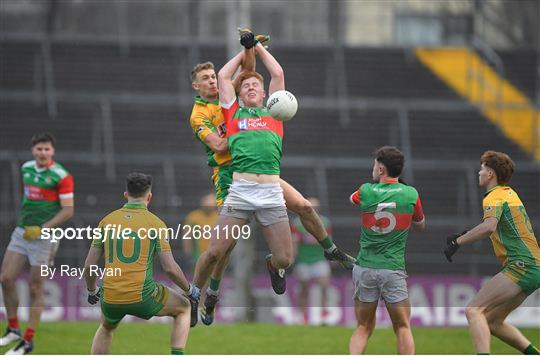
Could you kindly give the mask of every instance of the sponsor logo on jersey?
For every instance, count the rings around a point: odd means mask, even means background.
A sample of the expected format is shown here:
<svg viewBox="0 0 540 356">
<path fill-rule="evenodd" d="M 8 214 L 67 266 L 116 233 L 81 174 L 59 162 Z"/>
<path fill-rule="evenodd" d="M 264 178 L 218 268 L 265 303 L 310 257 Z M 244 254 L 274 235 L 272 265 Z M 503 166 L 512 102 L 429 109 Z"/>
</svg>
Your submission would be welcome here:
<svg viewBox="0 0 540 356">
<path fill-rule="evenodd" d="M 238 121 L 238 128 L 241 130 L 250 130 L 267 129 L 268 124 L 267 123 L 263 118 L 249 118 L 245 119 L 242 119 Z"/>
</svg>

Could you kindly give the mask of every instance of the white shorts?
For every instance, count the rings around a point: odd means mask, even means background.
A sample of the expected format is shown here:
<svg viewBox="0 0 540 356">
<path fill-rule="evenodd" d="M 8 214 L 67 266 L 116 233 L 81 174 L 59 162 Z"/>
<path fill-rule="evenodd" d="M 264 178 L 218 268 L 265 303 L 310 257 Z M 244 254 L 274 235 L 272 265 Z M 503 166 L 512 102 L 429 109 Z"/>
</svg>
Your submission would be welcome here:
<svg viewBox="0 0 540 356">
<path fill-rule="evenodd" d="M 220 214 L 250 221 L 254 214 L 261 225 L 266 226 L 281 222 L 287 222 L 289 221 L 283 196 L 283 191 L 279 183 L 271 183 L 261 184 L 244 180 L 239 180 L 232 183 L 229 189 L 227 197 L 221 210 Z"/>
<path fill-rule="evenodd" d="M 331 271 L 330 264 L 326 261 L 320 261 L 312 264 L 302 263 L 297 263 L 294 269 L 294 274 L 300 281 L 305 282 L 314 279 L 326 277 L 330 277 Z"/>
<path fill-rule="evenodd" d="M 406 280 L 407 276 L 406 272 L 402 270 L 374 269 L 355 265 L 352 272 L 355 292 L 353 299 L 358 299 L 359 301 L 369 303 L 376 302 L 381 298 L 389 303 L 396 303 L 404 300 L 408 298 L 408 292 Z"/>
<path fill-rule="evenodd" d="M 48 265 L 49 258 L 51 250 L 51 240 L 47 239 L 38 239 L 30 241 L 23 239 L 24 229 L 20 227 L 16 227 L 12 233 L 10 242 L 6 250 L 12 251 L 27 256 L 27 257 L 31 266 Z"/>
</svg>

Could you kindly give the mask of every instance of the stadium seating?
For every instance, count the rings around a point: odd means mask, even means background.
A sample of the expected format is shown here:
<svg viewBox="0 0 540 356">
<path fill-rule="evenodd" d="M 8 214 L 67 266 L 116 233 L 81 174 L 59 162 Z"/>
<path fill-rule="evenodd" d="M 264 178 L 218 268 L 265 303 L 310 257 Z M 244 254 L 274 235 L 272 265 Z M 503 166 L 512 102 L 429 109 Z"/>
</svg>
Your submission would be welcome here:
<svg viewBox="0 0 540 356">
<path fill-rule="evenodd" d="M 0 108 L 2 115 L 0 151 L 17 153 L 21 161 L 28 156 L 28 140 L 35 131 L 50 131 L 58 137 L 58 159 L 75 175 L 78 224 L 96 224 L 104 214 L 120 206 L 125 175 L 131 171 L 142 171 L 152 174 L 155 179 L 153 209 L 171 225 L 180 223 L 188 212 L 197 206 L 200 196 L 212 189 L 203 150 L 194 138 L 188 123 L 191 106 L 170 97 L 193 95 L 188 78 L 191 64 L 187 46 L 147 45 L 132 45 L 127 52 L 111 44 L 53 43 L 52 52 L 54 82 L 59 95 L 57 118 L 49 117 L 47 103 L 43 95 L 44 81 L 41 48 L 38 42 L 0 42 L 0 85 L 2 91 L 17 95 L 2 97 Z M 299 97 L 300 109 L 295 119 L 285 125 L 284 156 L 331 160 L 336 158 L 367 159 L 376 147 L 387 144 L 403 146 L 396 109 L 354 109 L 349 112 L 350 121 L 342 121 L 336 109 L 318 109 L 302 107 L 302 97 L 319 99 L 336 97 L 338 85 L 345 84 L 350 98 L 399 99 L 405 101 L 411 99 L 462 100 L 420 63 L 410 50 L 395 48 L 345 48 L 345 64 L 346 83 L 340 83 L 332 51 L 324 47 L 309 47 L 298 49 L 270 44 L 286 71 L 288 88 Z M 473 108 L 457 111 L 409 110 L 411 161 L 477 162 L 481 151 L 494 148 L 507 152 L 517 161 L 531 162 L 530 157 L 509 140 L 477 111 Z M 467 185 L 465 168 L 453 170 L 420 166 L 414 170 L 414 182 L 421 194 L 428 219 L 470 219 L 471 209 L 462 193 Z M 347 251 L 354 253 L 358 250 L 359 223 L 357 210 L 348 203 L 349 194 L 361 183 L 370 179 L 371 168 L 365 166 L 326 169 L 328 205 L 322 207 L 323 213 L 341 222 L 334 225 L 334 236 Z M 412 234 L 409 242 L 410 272 L 441 272 L 440 260 L 441 239 L 447 234 L 466 227 L 436 225 L 421 235 Z M 534 81 L 529 74 L 534 72 L 535 54 L 528 51 L 501 52 L 508 77 L 532 98 L 534 91 Z M 112 137 L 116 176 L 109 180 L 104 159 L 104 132 L 109 129 L 103 119 L 101 100 L 113 94 L 117 97 L 133 94 L 139 97 L 165 95 L 169 99 L 153 103 L 111 99 Z M 518 173 L 512 181 L 532 217 L 540 217 L 540 200 L 535 197 L 540 188 L 538 171 Z M 281 175 L 307 196 L 318 194 L 316 166 L 285 164 Z M 497 260 L 480 263 L 473 272 L 469 263 L 477 254 L 486 260 L 492 253 L 489 245 L 481 245 L 466 262 L 459 264 L 453 272 L 478 273 L 493 269 Z M 219 68 L 227 59 L 225 46 L 200 47 L 200 60 L 212 60 Z M 2 186 L 13 179 L 11 164 L 0 160 Z M 15 213 L 0 221 L 0 231 L 7 236 L 15 222 Z M 5 212 L 16 197 L 2 195 L 0 208 Z M 96 158 L 88 161 L 71 157 L 64 161 L 68 153 Z M 8 239 L 2 239 L 0 249 L 4 249 Z M 479 209 L 481 194 L 474 197 Z M 191 157 L 185 162 L 179 157 Z M 261 251 L 267 247 L 259 243 Z M 132 157 L 143 157 L 139 162 Z"/>
</svg>

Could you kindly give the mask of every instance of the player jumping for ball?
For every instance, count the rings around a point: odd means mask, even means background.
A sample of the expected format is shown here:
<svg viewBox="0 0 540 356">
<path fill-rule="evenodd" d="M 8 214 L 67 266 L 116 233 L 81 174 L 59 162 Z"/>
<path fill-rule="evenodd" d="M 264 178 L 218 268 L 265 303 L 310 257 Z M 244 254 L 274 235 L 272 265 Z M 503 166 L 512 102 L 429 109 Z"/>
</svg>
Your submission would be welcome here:
<svg viewBox="0 0 540 356">
<path fill-rule="evenodd" d="M 372 175 L 374 183 L 366 183 L 350 196 L 351 202 L 360 207 L 362 226 L 360 241 L 360 250 L 353 271 L 355 310 L 357 321 L 357 328 L 351 337 L 349 347 L 351 355 L 364 353 L 369 338 L 374 331 L 379 298 L 384 299 L 397 339 L 397 354 L 413 354 L 415 349 L 413 337 L 410 326 L 410 305 L 406 281 L 407 275 L 405 271 L 405 249 L 410 227 L 421 232 L 425 227 L 425 220 L 418 192 L 414 187 L 400 183 L 399 178 L 404 165 L 404 156 L 397 148 L 386 146 L 376 150 Z"/>
<path fill-rule="evenodd" d="M 232 159 L 225 134 L 226 130 L 222 110 L 218 102 L 219 94 L 216 75 L 213 64 L 209 62 L 204 62 L 194 67 L 191 74 L 192 86 L 198 92 L 190 119 L 190 123 L 197 139 L 203 144 L 208 156 L 208 165 L 214 168 L 212 179 L 215 187 L 217 205 L 221 207 L 227 196 L 232 179 Z M 279 179 L 287 208 L 299 215 L 301 221 L 306 230 L 313 235 L 325 250 L 325 258 L 336 261 L 346 268 L 350 269 L 355 260 L 337 248 L 317 213 L 309 201 L 302 196 L 296 189 L 282 179 Z M 219 284 L 224 270 L 227 264 L 230 251 L 228 251 L 222 260 L 218 261 L 211 275 L 205 303 L 201 311 L 203 323 L 208 325 L 213 322 L 215 306 L 218 300 Z M 255 72 L 255 46 L 245 49 L 243 59 L 241 64 L 242 72 Z M 267 36 L 259 35 L 255 37 L 260 43 L 269 40 Z M 196 307 L 192 316 L 192 326 L 197 322 Z M 237 83 L 240 76 L 233 81 L 234 88 L 238 87 Z M 251 32 L 247 30 L 240 30 L 241 34 Z"/>
<path fill-rule="evenodd" d="M 503 269 L 482 287 L 467 307 L 465 312 L 473 339 L 475 349 L 478 354 L 486 354 L 490 352 L 490 335 L 492 334 L 509 345 L 526 354 L 539 354 L 540 350 L 536 347 L 516 328 L 505 321 L 506 317 L 515 309 L 521 305 L 526 298 L 540 287 L 540 250 L 529 218 L 522 202 L 515 191 L 507 185 L 514 171 L 514 163 L 508 155 L 502 152 L 486 151 L 480 158 L 479 185 L 486 189 L 482 205 L 484 213 L 483 222 L 467 232 L 447 237 L 447 245 L 444 252 L 450 262 L 460 246 L 478 241 L 489 236 L 492 242 L 496 255 L 503 265 Z"/>
</svg>

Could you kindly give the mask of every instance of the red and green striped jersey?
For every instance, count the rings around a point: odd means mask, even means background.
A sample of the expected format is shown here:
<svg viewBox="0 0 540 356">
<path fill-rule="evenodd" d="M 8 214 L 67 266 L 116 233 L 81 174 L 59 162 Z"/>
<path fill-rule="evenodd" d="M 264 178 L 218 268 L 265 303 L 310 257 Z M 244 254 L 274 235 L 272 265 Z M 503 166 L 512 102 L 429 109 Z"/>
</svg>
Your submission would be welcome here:
<svg viewBox="0 0 540 356">
<path fill-rule="evenodd" d="M 423 220 L 424 216 L 418 192 L 415 188 L 398 182 L 397 178 L 388 178 L 376 183 L 364 183 L 356 192 L 352 194 L 350 200 L 355 204 L 360 206 L 362 225 L 362 230 L 360 240 L 360 249 L 357 259 L 357 264 L 363 267 L 382 269 L 399 270 L 405 270 L 405 247 L 412 221 L 419 222 Z"/>
<path fill-rule="evenodd" d="M 34 160 L 26 162 L 22 165 L 21 170 L 22 179 L 24 190 L 22 205 L 18 226 L 22 227 L 26 226 L 41 225 L 53 218 L 61 209 L 60 200 L 73 198 L 74 190 L 74 183 L 73 178 L 63 166 L 56 162 L 52 162 L 49 166 L 41 168 L 37 167 L 36 162 Z"/>
<path fill-rule="evenodd" d="M 292 236 L 295 238 L 298 244 L 298 251 L 296 259 L 297 263 L 313 264 L 325 260 L 323 249 L 320 245 L 316 238 L 307 231 L 298 217 L 297 217 L 292 221 L 291 228 Z M 321 220 L 328 234 L 332 235 L 330 222 L 327 217 L 320 215 Z"/>
<path fill-rule="evenodd" d="M 222 111 L 225 119 L 229 148 L 232 158 L 232 168 L 233 172 L 262 174 L 270 174 L 275 175 L 280 173 L 280 164 L 282 153 L 283 123 L 271 117 L 266 108 L 244 108 L 239 106 L 237 98 L 231 104 L 226 107 L 222 103 Z"/>
<path fill-rule="evenodd" d="M 520 261 L 532 265 L 540 266 L 540 250 L 531 223 L 524 206 L 516 192 L 508 186 L 497 185 L 486 193 L 483 202 L 484 219 L 494 217 L 498 219 L 497 229 L 490 236 L 496 256 L 504 266 L 513 262 Z"/>
</svg>

